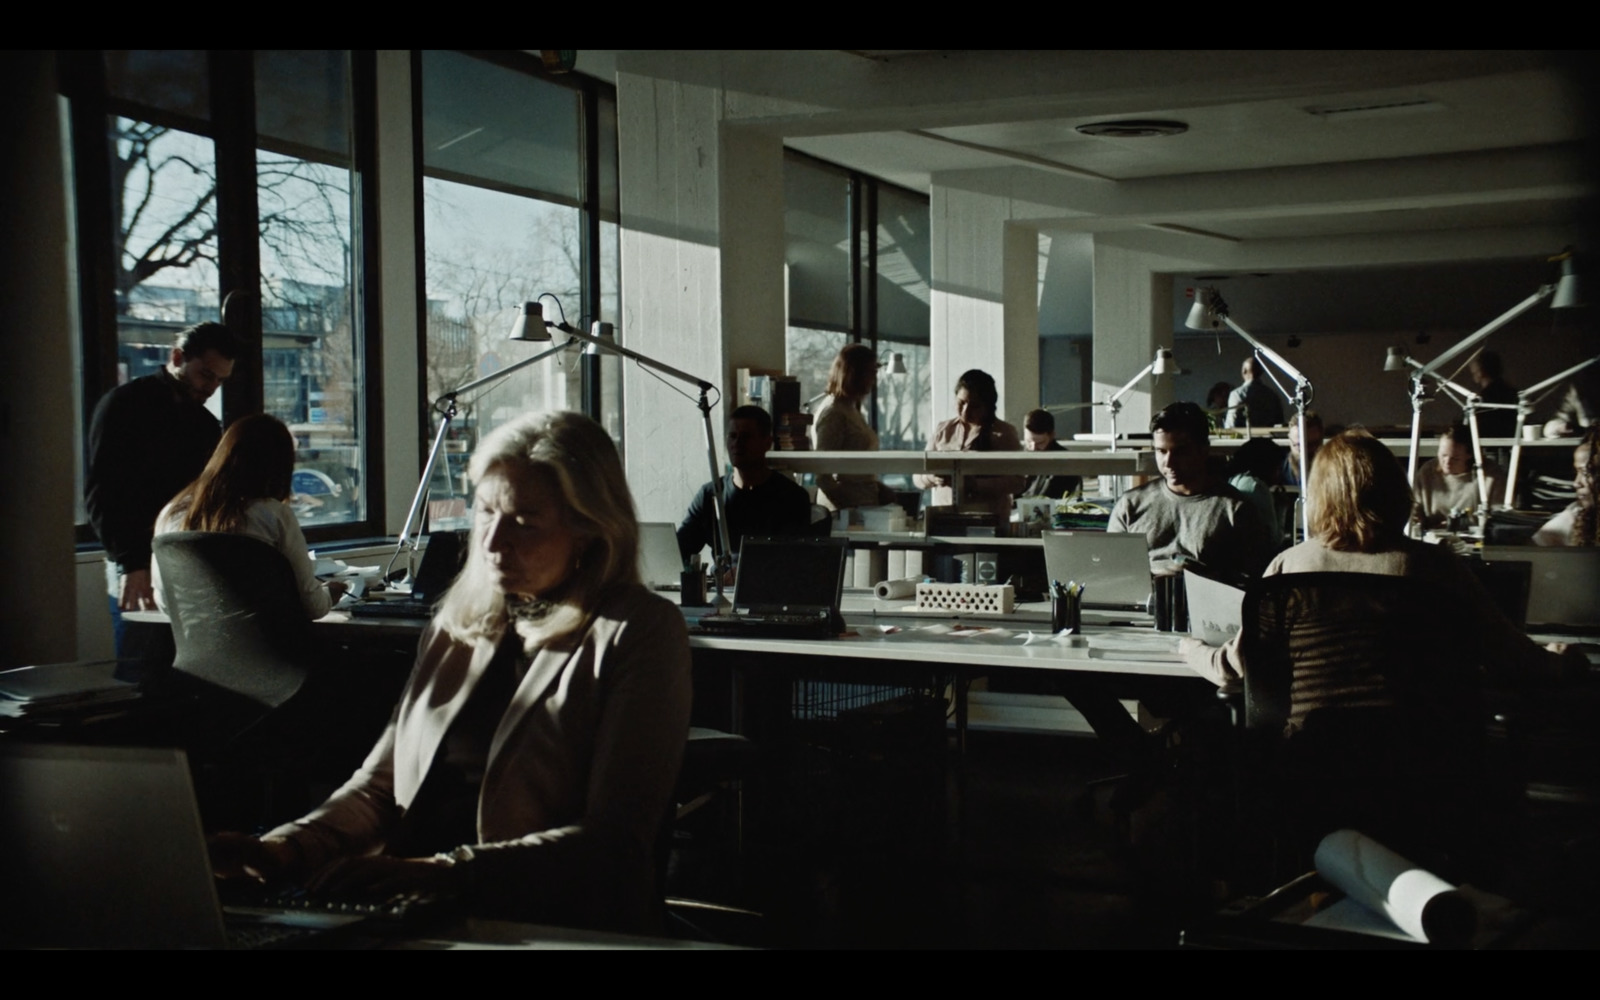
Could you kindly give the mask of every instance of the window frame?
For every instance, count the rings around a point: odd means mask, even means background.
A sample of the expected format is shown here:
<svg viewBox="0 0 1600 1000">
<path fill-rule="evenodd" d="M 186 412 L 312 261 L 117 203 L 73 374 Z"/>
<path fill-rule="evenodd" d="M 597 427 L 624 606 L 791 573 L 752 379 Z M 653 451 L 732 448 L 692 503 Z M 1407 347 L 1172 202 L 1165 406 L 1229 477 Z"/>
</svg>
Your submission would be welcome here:
<svg viewBox="0 0 1600 1000">
<path fill-rule="evenodd" d="M 230 326 L 245 346 L 223 395 L 223 424 L 263 410 L 265 369 L 263 351 L 257 191 L 257 152 L 283 152 L 282 141 L 259 142 L 255 127 L 254 50 L 206 50 L 209 121 L 110 95 L 105 69 L 106 49 L 60 52 L 60 92 L 67 98 L 77 270 L 82 378 L 81 435 L 86 438 L 95 406 L 117 383 L 118 334 L 115 295 L 116 264 L 106 234 L 112 231 L 111 165 L 106 135 L 108 117 L 116 115 L 197 134 L 212 140 L 216 165 L 217 269 L 219 302 L 239 291 L 229 308 Z M 352 318 L 361 324 L 358 360 L 363 366 L 358 414 L 364 462 L 362 481 L 365 516 L 359 520 L 305 527 L 307 541 L 317 542 L 385 535 L 384 461 L 382 397 L 370 389 L 381 370 L 381 319 L 378 283 L 378 212 L 376 183 L 376 50 L 348 50 L 350 76 L 352 208 Z M 92 527 L 82 522 L 75 527 L 79 545 L 98 546 Z"/>
<path fill-rule="evenodd" d="M 476 187 L 579 210 L 579 266 L 580 296 L 575 311 L 568 302 L 569 318 L 589 320 L 602 315 L 602 281 L 601 224 L 608 216 L 607 206 L 602 205 L 600 103 L 603 98 L 616 105 L 616 87 L 581 74 L 549 72 L 540 58 L 526 51 L 455 49 L 456 53 L 577 92 L 579 109 L 578 138 L 580 193 L 578 200 L 554 193 L 462 176 L 454 171 L 428 168 L 425 162 L 423 49 L 410 51 L 415 191 L 414 198 L 417 323 L 416 339 L 418 372 L 427 372 L 428 332 L 426 213 L 425 180 L 431 178 Z M 587 350 L 579 356 L 579 408 L 586 415 L 603 424 L 601 355 Z M 419 378 L 417 458 L 420 466 L 425 463 L 435 434 L 433 400 L 428 396 L 427 377 Z M 618 206 L 611 206 L 609 215 L 619 215 Z M 619 263 L 618 288 L 623 283 Z M 625 445 L 618 440 L 619 453 Z"/>
<path fill-rule="evenodd" d="M 849 343 L 866 343 L 878 356 L 883 347 L 878 325 L 879 189 L 886 188 L 931 207 L 931 199 L 923 194 L 791 148 L 785 147 L 784 156 L 848 178 L 847 208 L 851 236 L 848 296 L 849 323 L 844 325 L 808 318 L 799 320 L 791 314 L 785 317 L 785 325 L 846 334 Z M 876 386 L 870 396 L 866 417 L 874 431 L 881 431 L 879 424 L 880 402 Z M 915 341 L 888 340 L 888 343 L 911 343 Z M 931 326 L 926 341 L 931 344 Z"/>
</svg>

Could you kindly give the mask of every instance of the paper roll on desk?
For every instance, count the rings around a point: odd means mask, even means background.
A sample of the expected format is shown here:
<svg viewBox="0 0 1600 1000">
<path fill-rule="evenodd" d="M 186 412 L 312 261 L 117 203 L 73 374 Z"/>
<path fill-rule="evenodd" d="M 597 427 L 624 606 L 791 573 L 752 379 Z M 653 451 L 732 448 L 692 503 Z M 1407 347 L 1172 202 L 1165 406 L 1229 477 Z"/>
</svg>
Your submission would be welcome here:
<svg viewBox="0 0 1600 1000">
<path fill-rule="evenodd" d="M 915 599 L 917 584 L 921 582 L 921 578 L 907 578 L 903 579 L 879 581 L 874 588 L 876 598 L 880 600 L 894 600 Z"/>
<path fill-rule="evenodd" d="M 1473 905 L 1453 886 L 1357 831 L 1346 829 L 1327 835 L 1320 843 L 1313 858 L 1316 870 L 1324 879 L 1369 910 L 1385 916 L 1412 937 L 1436 945 L 1465 946 L 1476 932 L 1477 916 Z"/>
</svg>

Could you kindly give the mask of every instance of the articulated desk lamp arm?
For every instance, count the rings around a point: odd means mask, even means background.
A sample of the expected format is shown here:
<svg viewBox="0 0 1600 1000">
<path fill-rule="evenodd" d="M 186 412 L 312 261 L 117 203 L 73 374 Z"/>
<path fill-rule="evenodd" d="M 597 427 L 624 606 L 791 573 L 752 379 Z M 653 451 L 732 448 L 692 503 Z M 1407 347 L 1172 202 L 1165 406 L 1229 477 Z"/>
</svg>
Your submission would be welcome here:
<svg viewBox="0 0 1600 1000">
<path fill-rule="evenodd" d="M 1538 290 L 1426 364 L 1418 366 L 1412 377 L 1413 413 L 1407 478 L 1414 484 L 1419 446 L 1421 405 L 1426 399 L 1425 379 L 1429 377 L 1445 381 L 1437 372 L 1465 352 L 1474 348 L 1503 326 L 1550 298 L 1552 309 L 1572 308 L 1581 304 L 1573 250 L 1569 248 L 1549 260 L 1562 264 L 1558 282 L 1541 286 Z M 1477 395 L 1474 391 L 1467 407 L 1479 472 L 1480 498 L 1486 497 L 1486 485 L 1481 474 L 1482 458 L 1476 419 Z M 1514 479 L 1508 482 L 1508 491 L 1513 487 Z M 1517 434 L 1520 441 L 1520 421 Z"/>
<path fill-rule="evenodd" d="M 439 426 L 423 467 L 417 488 L 395 551 L 385 569 L 385 579 L 393 578 L 395 562 L 404 554 L 415 550 L 415 542 L 411 534 L 414 527 L 420 532 L 420 513 L 430 488 L 431 477 L 451 425 L 458 413 L 457 402 L 460 396 L 501 380 L 522 369 L 568 349 L 572 345 L 570 341 L 516 362 L 491 374 L 467 383 L 443 394 L 434 402 L 434 409 L 441 414 Z M 415 568 L 408 563 L 407 575 L 414 576 Z"/>
<path fill-rule="evenodd" d="M 1509 469 L 1507 475 L 1505 502 L 1508 507 L 1514 506 L 1514 492 L 1520 465 L 1524 426 L 1534 407 L 1546 392 L 1585 369 L 1600 362 L 1600 354 L 1567 369 L 1543 381 L 1518 392 L 1517 417 Z"/>
<path fill-rule="evenodd" d="M 712 403 L 708 393 L 717 389 L 712 383 L 616 344 L 611 324 L 597 321 L 592 324 L 590 333 L 579 332 L 562 320 L 554 323 L 544 319 L 539 300 L 525 303 L 512 329 L 510 340 L 543 341 L 552 339 L 549 330 L 559 330 L 570 338 L 568 343 L 581 342 L 632 360 L 644 367 L 692 385 L 698 389 L 697 407 L 703 418 L 719 548 L 716 563 L 715 581 L 718 612 L 727 604 L 724 596 L 723 576 L 733 566 L 721 480 L 716 459 L 716 437 L 711 418 Z M 547 292 L 538 299 L 551 298 L 560 307 L 559 299 Z"/>
<path fill-rule="evenodd" d="M 1306 441 L 1305 414 L 1312 400 L 1313 388 L 1307 377 L 1279 354 L 1260 342 L 1231 319 L 1226 303 L 1214 288 L 1200 288 L 1186 323 L 1189 328 L 1199 330 L 1215 329 L 1218 323 L 1225 324 L 1252 347 L 1258 360 L 1270 362 L 1295 384 L 1291 394 L 1268 372 L 1274 384 L 1296 409 L 1299 440 Z M 1309 449 L 1301 447 L 1298 470 L 1303 489 L 1308 480 Z M 1310 537 L 1307 507 L 1303 497 L 1299 500 L 1301 530 L 1305 538 Z"/>
<path fill-rule="evenodd" d="M 1390 347 L 1387 352 L 1383 371 L 1411 370 L 1411 397 L 1413 417 L 1408 464 L 1408 480 L 1414 487 L 1420 447 L 1420 410 L 1431 398 L 1432 388 L 1437 388 L 1458 405 L 1466 416 L 1474 453 L 1474 464 L 1480 514 L 1486 514 L 1490 502 L 1477 411 L 1482 408 L 1492 408 L 1495 404 L 1484 404 L 1478 391 L 1461 385 L 1436 372 L 1429 373 L 1426 366 L 1410 357 L 1403 347 Z"/>
</svg>

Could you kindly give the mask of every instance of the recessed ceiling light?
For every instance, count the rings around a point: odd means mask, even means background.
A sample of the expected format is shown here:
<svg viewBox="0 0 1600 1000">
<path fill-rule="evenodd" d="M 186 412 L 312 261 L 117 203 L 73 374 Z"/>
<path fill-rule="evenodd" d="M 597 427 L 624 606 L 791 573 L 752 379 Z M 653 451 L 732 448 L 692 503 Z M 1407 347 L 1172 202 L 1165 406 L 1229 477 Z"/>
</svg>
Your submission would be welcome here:
<svg viewBox="0 0 1600 1000">
<path fill-rule="evenodd" d="M 1168 136 L 1182 134 L 1188 130 L 1187 124 L 1182 122 L 1159 120 L 1119 120 L 1084 124 L 1076 127 L 1076 131 L 1086 135 L 1117 138 L 1134 138 Z"/>
</svg>

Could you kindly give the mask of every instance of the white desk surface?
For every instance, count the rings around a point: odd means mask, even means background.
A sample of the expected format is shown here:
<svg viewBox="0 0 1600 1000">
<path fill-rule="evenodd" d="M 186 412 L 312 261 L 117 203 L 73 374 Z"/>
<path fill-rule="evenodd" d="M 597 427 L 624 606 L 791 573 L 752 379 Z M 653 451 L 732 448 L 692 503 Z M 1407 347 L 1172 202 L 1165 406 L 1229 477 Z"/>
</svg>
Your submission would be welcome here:
<svg viewBox="0 0 1600 1000">
<path fill-rule="evenodd" d="M 853 633 L 839 638 L 815 640 L 690 636 L 690 646 L 698 649 L 835 658 L 865 659 L 967 668 L 1078 671 L 1108 674 L 1201 678 L 1176 655 L 1177 636 L 1145 629 L 1110 627 L 1088 630 L 1089 649 L 1072 649 L 1048 636 L 1048 626 L 1036 632 L 1016 627 L 974 633 L 908 628 L 890 634 L 874 626 L 856 626 Z"/>
</svg>

